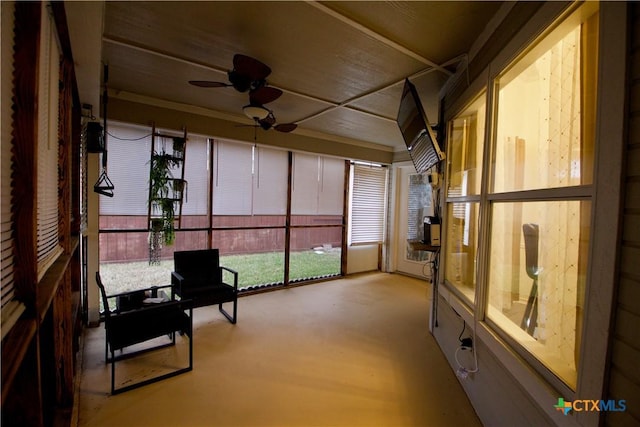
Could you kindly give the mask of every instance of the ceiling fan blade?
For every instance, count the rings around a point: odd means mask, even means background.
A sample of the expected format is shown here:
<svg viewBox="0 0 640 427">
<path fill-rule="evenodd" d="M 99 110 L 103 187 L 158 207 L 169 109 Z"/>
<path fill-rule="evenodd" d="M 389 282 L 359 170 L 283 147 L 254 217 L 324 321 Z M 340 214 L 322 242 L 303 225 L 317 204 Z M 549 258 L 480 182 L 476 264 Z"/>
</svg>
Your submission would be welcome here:
<svg viewBox="0 0 640 427">
<path fill-rule="evenodd" d="M 269 115 L 263 119 L 259 120 L 257 120 L 257 124 L 264 130 L 268 130 L 276 123 L 275 118 L 272 113 L 269 113 Z"/>
<path fill-rule="evenodd" d="M 273 87 L 267 86 L 262 86 L 255 90 L 250 92 L 250 103 L 254 105 L 261 105 L 269 103 L 274 101 L 280 97 L 283 92 L 279 89 Z"/>
<path fill-rule="evenodd" d="M 271 68 L 258 60 L 242 54 L 235 54 L 233 60 L 234 70 L 243 75 L 249 77 L 251 81 L 257 81 L 264 80 L 271 72 Z"/>
<path fill-rule="evenodd" d="M 210 88 L 223 87 L 231 86 L 230 84 L 221 82 L 213 81 L 212 81 L 190 80 L 189 83 L 195 86 L 206 88 Z"/>
<path fill-rule="evenodd" d="M 268 122 L 263 120 L 264 121 L 258 121 L 259 126 L 264 130 L 268 130 L 272 128 L 272 124 Z"/>
<path fill-rule="evenodd" d="M 277 131 L 286 133 L 291 132 L 297 128 L 297 124 L 291 123 L 288 123 L 284 124 L 279 124 L 274 126 L 274 129 Z"/>
</svg>

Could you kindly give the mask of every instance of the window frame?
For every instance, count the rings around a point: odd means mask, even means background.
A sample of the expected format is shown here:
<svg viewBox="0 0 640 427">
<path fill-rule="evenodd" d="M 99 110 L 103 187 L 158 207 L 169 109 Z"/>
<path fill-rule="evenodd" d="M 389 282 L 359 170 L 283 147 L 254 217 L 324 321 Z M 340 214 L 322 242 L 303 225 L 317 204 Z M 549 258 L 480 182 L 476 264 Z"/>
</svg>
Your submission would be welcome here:
<svg viewBox="0 0 640 427">
<path fill-rule="evenodd" d="M 480 163 L 481 173 L 478 179 L 480 179 L 480 192 L 457 196 L 449 196 L 448 186 L 450 167 L 446 166 L 446 179 L 443 192 L 444 206 L 442 211 L 443 221 L 442 227 L 443 233 L 447 233 L 448 227 L 448 208 L 450 204 L 463 203 L 474 204 L 478 206 L 478 234 L 476 238 L 478 245 L 476 249 L 476 264 L 479 265 L 480 261 L 482 242 L 482 237 L 481 233 L 484 228 L 482 221 L 483 216 L 483 195 L 486 191 L 483 185 L 485 181 L 485 174 L 490 166 L 488 162 L 490 154 L 483 151 L 483 155 Z M 490 142 L 490 132 L 493 125 L 490 120 L 493 112 L 490 108 L 492 103 L 493 95 L 486 87 L 483 87 L 465 103 L 450 117 L 446 120 L 448 132 L 450 131 L 449 127 L 457 117 L 484 96 L 485 104 L 485 116 L 484 135 L 482 145 L 485 148 Z M 479 300 L 478 292 L 479 268 L 475 271 L 476 277 L 476 282 L 474 288 L 474 297 L 472 300 L 466 295 L 456 286 L 446 280 L 446 259 L 442 264 L 442 280 L 449 291 L 462 301 L 464 305 L 473 310 Z M 446 256 L 449 244 L 448 239 L 444 239 L 441 249 L 442 253 Z M 447 143 L 447 162 L 452 157 L 450 151 L 452 149 L 451 144 Z"/>
<path fill-rule="evenodd" d="M 625 5 L 603 2 L 598 5 L 598 44 L 596 101 L 594 167 L 592 184 L 564 188 L 560 191 L 554 188 L 489 194 L 485 183 L 479 197 L 481 205 L 477 281 L 475 298 L 476 304 L 470 305 L 441 277 L 439 281 L 442 285 L 435 290 L 444 301 L 461 316 L 474 331 L 476 338 L 484 344 L 483 349 L 499 359 L 504 367 L 549 417 L 556 419 L 558 413 L 549 402 L 561 396 L 566 400 L 602 398 L 606 375 L 607 349 L 619 253 L 619 233 L 610 231 L 621 229 L 621 212 L 619 207 L 611 213 L 611 206 L 621 207 L 624 137 L 624 119 L 625 79 L 627 39 L 627 9 Z M 537 200 L 556 200 L 560 197 L 571 200 L 591 200 L 591 228 L 580 354 L 581 361 L 577 369 L 577 383 L 575 392 L 557 378 L 532 355 L 518 350 L 518 345 L 486 318 L 487 304 L 487 283 L 488 241 L 491 204 L 497 202 Z M 483 91 L 487 90 L 487 113 L 484 144 L 489 144 L 490 152 L 484 154 L 482 177 L 484 183 L 489 182 L 495 148 L 495 109 L 496 87 L 493 82 L 512 64 L 515 58 L 526 53 L 530 47 L 563 22 L 583 4 L 573 4 L 568 7 L 550 3 L 543 6 L 453 103 L 445 114 L 445 122 L 452 120 Z M 587 425 L 598 425 L 599 413 L 575 413 L 574 421 Z M 441 201 L 450 202 L 444 193 Z M 432 316 L 431 329 L 436 319 Z"/>
</svg>

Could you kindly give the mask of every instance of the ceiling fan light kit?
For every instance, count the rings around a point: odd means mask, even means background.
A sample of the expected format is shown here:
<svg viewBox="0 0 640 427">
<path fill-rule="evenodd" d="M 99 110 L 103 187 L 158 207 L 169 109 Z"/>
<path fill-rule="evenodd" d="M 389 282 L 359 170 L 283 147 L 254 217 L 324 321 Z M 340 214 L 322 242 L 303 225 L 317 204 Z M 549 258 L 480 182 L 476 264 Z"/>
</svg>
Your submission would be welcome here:
<svg viewBox="0 0 640 427">
<path fill-rule="evenodd" d="M 267 109 L 261 106 L 248 105 L 242 108 L 245 115 L 249 118 L 253 120 L 263 120 L 269 115 L 270 111 Z"/>
</svg>

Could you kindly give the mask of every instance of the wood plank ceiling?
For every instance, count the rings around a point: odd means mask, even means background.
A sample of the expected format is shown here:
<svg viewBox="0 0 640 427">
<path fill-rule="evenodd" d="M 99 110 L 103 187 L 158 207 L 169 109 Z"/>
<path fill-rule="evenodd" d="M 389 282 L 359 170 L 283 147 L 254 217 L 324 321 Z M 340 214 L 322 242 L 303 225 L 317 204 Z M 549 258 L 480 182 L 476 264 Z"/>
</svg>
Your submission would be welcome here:
<svg viewBox="0 0 640 427">
<path fill-rule="evenodd" d="M 104 25 L 102 41 L 102 61 L 109 66 L 109 87 L 114 97 L 137 95 L 151 104 L 156 100 L 171 101 L 176 105 L 195 106 L 219 113 L 232 122 L 251 123 L 242 113 L 242 107 L 248 103 L 248 95 L 230 88 L 200 88 L 189 84 L 188 80 L 208 80 L 228 82 L 227 73 L 231 68 L 234 54 L 240 53 L 256 58 L 272 68 L 267 83 L 282 90 L 285 94 L 267 106 L 274 111 L 278 123 L 295 123 L 299 126 L 294 132 L 313 134 L 329 140 L 354 140 L 400 149 L 404 146 L 395 121 L 404 78 L 409 77 L 417 85 L 431 123 L 438 120 L 438 93 L 501 6 L 501 2 L 448 1 L 438 2 L 386 2 L 376 1 L 340 2 L 262 1 L 170 2 L 108 2 L 104 4 Z"/>
</svg>

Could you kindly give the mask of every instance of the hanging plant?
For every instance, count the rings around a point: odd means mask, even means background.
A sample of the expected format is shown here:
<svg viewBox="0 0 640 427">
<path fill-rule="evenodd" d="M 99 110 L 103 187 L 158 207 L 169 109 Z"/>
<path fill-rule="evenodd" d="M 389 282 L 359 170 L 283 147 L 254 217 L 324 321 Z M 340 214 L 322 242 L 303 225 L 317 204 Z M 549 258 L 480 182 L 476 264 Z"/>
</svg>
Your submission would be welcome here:
<svg viewBox="0 0 640 427">
<path fill-rule="evenodd" d="M 153 227 L 160 227 L 160 223 L 162 224 L 162 239 L 166 245 L 170 245 L 174 243 L 175 237 L 175 230 L 174 225 L 175 215 L 174 208 L 175 198 L 173 198 L 175 182 L 171 173 L 172 168 L 180 164 L 180 160 L 175 157 L 164 152 L 160 154 L 152 154 L 150 175 L 151 187 L 151 204 L 153 214 L 161 216 L 153 219 L 151 225 L 152 229 L 152 233 L 155 233 Z M 153 222 L 157 219 L 161 222 Z M 159 232 L 155 231 L 156 235 Z"/>
<path fill-rule="evenodd" d="M 174 199 L 164 198 L 158 200 L 162 213 L 164 240 L 165 245 L 173 245 L 175 238 L 175 231 L 174 222 L 175 218 L 174 205 Z"/>
<path fill-rule="evenodd" d="M 149 239 L 149 265 L 158 265 L 160 262 L 163 238 L 164 223 L 163 219 L 155 218 L 151 220 Z"/>
</svg>

